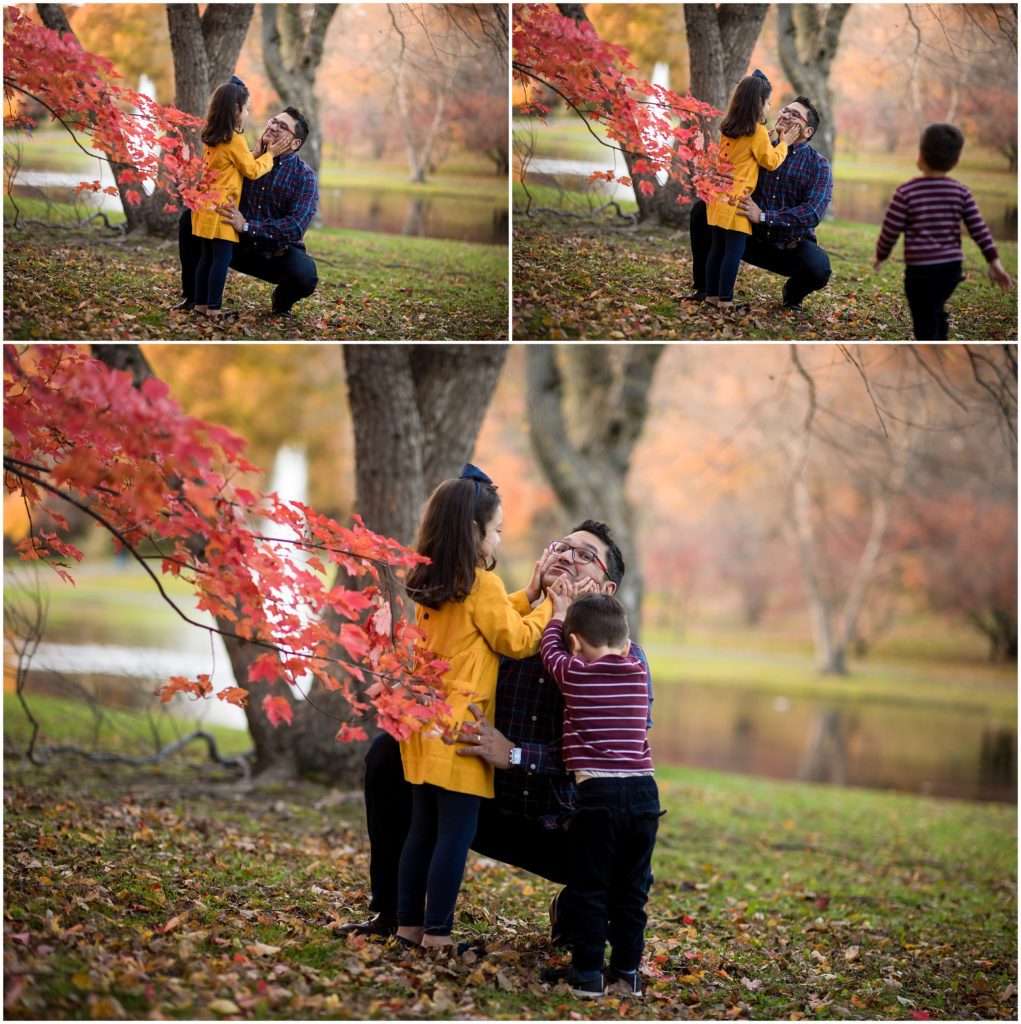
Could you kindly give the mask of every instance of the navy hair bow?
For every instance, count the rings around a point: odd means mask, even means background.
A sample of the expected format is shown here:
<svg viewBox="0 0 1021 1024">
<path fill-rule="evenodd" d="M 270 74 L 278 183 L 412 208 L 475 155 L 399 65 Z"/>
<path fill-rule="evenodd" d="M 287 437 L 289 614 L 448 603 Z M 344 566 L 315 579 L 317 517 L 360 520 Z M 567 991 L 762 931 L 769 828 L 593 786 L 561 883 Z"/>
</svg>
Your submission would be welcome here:
<svg viewBox="0 0 1021 1024">
<path fill-rule="evenodd" d="M 245 84 L 237 75 L 232 75 L 227 82 L 230 84 L 234 84 L 243 88 L 247 89 Z"/>
<path fill-rule="evenodd" d="M 465 463 L 459 474 L 459 479 L 466 479 L 474 481 L 475 487 L 475 491 L 473 503 L 473 508 L 478 506 L 477 505 L 482 483 L 492 485 L 493 481 L 487 474 L 471 463 Z"/>
<path fill-rule="evenodd" d="M 768 87 L 770 84 L 768 78 L 759 69 L 755 69 L 752 73 L 752 77 L 756 77 L 762 79 Z"/>
</svg>

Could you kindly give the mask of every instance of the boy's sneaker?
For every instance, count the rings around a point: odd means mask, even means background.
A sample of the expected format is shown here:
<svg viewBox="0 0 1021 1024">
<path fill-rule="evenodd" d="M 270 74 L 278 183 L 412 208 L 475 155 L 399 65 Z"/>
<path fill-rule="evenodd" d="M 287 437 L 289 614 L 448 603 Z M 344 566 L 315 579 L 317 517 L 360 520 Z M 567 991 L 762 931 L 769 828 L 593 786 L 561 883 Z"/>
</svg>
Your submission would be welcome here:
<svg viewBox="0 0 1021 1024">
<path fill-rule="evenodd" d="M 572 993 L 577 997 L 586 998 L 602 998 L 604 994 L 604 978 L 601 971 L 588 975 L 582 975 L 574 972 L 569 981 Z"/>
<path fill-rule="evenodd" d="M 620 971 L 610 968 L 606 977 L 606 983 L 607 987 L 619 993 L 633 996 L 639 999 L 642 995 L 642 989 L 640 976 L 637 970 L 631 971 Z"/>
</svg>

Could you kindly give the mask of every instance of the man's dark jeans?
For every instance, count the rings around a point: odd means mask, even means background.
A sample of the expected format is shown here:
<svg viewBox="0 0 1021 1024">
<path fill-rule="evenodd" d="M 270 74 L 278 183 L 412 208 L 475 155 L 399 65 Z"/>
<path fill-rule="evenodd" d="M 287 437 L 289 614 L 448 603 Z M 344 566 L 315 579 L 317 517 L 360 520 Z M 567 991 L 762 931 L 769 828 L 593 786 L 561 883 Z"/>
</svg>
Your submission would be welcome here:
<svg viewBox="0 0 1021 1024">
<path fill-rule="evenodd" d="M 905 269 L 905 291 L 912 317 L 915 340 L 947 340 L 949 320 L 945 310 L 946 303 L 963 278 L 961 260 L 931 265 L 908 265 Z"/>
<path fill-rule="evenodd" d="M 294 303 L 314 293 L 318 280 L 316 262 L 302 249 L 290 245 L 279 255 L 260 250 L 242 241 L 235 245 L 230 265 L 233 270 L 277 285 L 272 298 L 273 312 L 289 312 Z M 179 253 L 181 265 L 182 294 L 187 299 L 195 301 L 195 274 L 202 254 L 200 238 L 192 234 L 190 210 L 185 209 L 179 220 Z"/>
<path fill-rule="evenodd" d="M 638 969 L 644 944 L 644 931 L 647 920 L 645 909 L 651 878 L 651 859 L 657 833 L 660 810 L 657 785 L 651 775 L 623 778 L 594 778 L 579 784 L 576 808 L 568 826 L 572 855 L 569 890 L 574 896 L 573 968 L 580 974 L 601 970 L 607 939 L 612 946 L 610 968 L 625 972 Z"/>
<path fill-rule="evenodd" d="M 370 852 L 371 911 L 396 920 L 398 897 L 398 871 L 401 853 L 410 828 L 412 787 L 404 780 L 399 743 L 386 733 L 380 733 L 370 744 L 365 757 L 364 793 Z M 569 867 L 569 836 L 564 829 L 548 829 L 537 821 L 501 811 L 497 800 L 481 801 L 478 826 L 470 848 L 486 857 L 521 868 L 560 884 L 567 884 Z M 565 892 L 558 903 L 560 917 L 573 921 L 574 909 L 569 895 Z"/>
<path fill-rule="evenodd" d="M 829 257 L 821 247 L 807 239 L 802 239 L 794 249 L 781 249 L 759 240 L 753 235 L 747 238 L 742 261 L 788 278 L 783 302 L 787 305 L 798 305 L 807 295 L 824 287 L 830 278 L 831 271 Z M 698 201 L 693 206 L 690 221 L 690 235 L 693 265 L 693 286 L 696 291 L 705 293 L 707 262 L 712 242 L 711 230 L 706 219 L 706 208 L 704 202 Z"/>
</svg>

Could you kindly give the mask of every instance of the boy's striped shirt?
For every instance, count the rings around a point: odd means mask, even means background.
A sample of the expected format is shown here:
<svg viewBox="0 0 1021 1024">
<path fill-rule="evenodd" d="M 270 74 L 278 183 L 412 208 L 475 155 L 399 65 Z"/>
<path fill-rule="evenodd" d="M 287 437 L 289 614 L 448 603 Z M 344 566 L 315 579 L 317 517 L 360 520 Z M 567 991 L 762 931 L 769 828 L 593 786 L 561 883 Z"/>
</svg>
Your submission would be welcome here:
<svg viewBox="0 0 1021 1024">
<path fill-rule="evenodd" d="M 610 655 L 591 662 L 569 655 L 564 645 L 561 620 L 553 619 L 542 634 L 541 654 L 547 669 L 557 682 L 564 698 L 563 757 L 565 767 L 571 772 L 602 771 L 652 772 L 653 766 L 647 735 L 649 704 L 648 674 L 640 659 L 628 656 Z"/>
<path fill-rule="evenodd" d="M 963 260 L 960 226 L 962 218 L 971 236 L 981 250 L 987 261 L 995 260 L 998 254 L 988 227 L 982 218 L 970 190 L 963 184 L 951 178 L 930 178 L 920 177 L 909 181 L 896 188 L 885 215 L 877 247 L 876 257 L 881 260 L 888 258 L 900 233 L 904 232 L 904 260 L 908 265 L 928 265 Z"/>
</svg>

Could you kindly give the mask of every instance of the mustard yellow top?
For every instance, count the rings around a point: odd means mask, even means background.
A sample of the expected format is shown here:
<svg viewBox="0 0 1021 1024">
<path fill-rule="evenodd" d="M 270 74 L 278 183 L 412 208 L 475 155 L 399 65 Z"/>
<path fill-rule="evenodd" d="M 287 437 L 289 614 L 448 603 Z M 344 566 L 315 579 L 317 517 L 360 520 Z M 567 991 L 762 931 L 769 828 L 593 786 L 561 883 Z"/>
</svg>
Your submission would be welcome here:
<svg viewBox="0 0 1021 1024">
<path fill-rule="evenodd" d="M 494 572 L 476 568 L 474 587 L 463 602 L 447 602 L 437 610 L 416 605 L 416 621 L 425 633 L 425 644 L 452 665 L 444 677 L 445 699 L 451 708 L 453 722 L 472 721 L 467 705 L 476 702 L 491 722 L 500 654 L 519 659 L 538 653 L 542 632 L 552 617 L 552 602 L 547 598 L 533 612 L 524 590 L 508 595 L 501 580 Z M 418 732 L 400 744 L 405 778 L 412 784 L 429 783 L 450 791 L 490 798 L 494 797 L 493 767 L 480 758 L 457 756 L 458 745 L 449 745 L 440 738 L 423 736 Z"/>
<path fill-rule="evenodd" d="M 707 206 L 707 222 L 711 225 L 748 234 L 752 232 L 751 224 L 746 215 L 740 212 L 737 203 L 740 198 L 751 193 L 757 185 L 759 166 L 772 171 L 778 168 L 787 155 L 787 144 L 781 140 L 776 147 L 771 144 L 766 126 L 758 124 L 753 135 L 734 138 L 721 135 L 720 158 L 733 166 L 732 175 L 734 183 L 727 196 L 714 201 Z"/>
<path fill-rule="evenodd" d="M 204 163 L 214 174 L 213 187 L 223 197 L 221 202 L 237 206 L 240 199 L 243 176 L 250 179 L 257 179 L 272 169 L 274 156 L 268 152 L 257 158 L 253 156 L 242 134 L 236 132 L 230 142 L 205 148 Z M 192 233 L 197 236 L 210 239 L 220 239 L 237 242 L 239 237 L 232 225 L 223 222 L 211 203 L 207 208 L 192 213 Z"/>
</svg>

